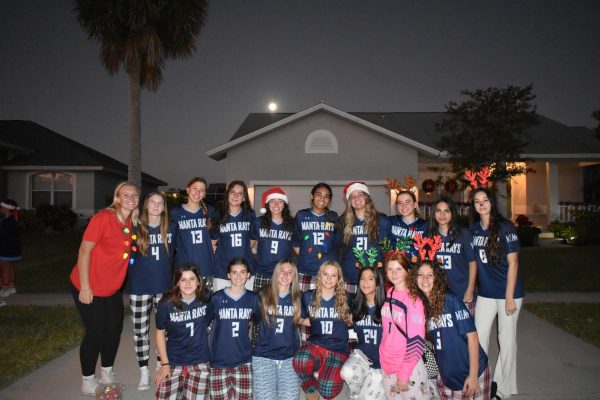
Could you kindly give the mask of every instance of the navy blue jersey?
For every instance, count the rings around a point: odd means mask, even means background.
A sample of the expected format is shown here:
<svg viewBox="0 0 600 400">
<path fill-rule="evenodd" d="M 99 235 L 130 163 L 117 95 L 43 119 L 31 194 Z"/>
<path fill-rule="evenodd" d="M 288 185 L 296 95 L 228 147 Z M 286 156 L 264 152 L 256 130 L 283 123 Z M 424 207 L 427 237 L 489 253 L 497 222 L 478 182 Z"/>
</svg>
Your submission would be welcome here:
<svg viewBox="0 0 600 400">
<path fill-rule="evenodd" d="M 175 255 L 175 265 L 176 267 L 184 263 L 191 263 L 197 266 L 202 276 L 214 276 L 214 255 L 212 247 L 211 240 L 207 226 L 207 217 L 201 208 L 195 212 L 191 212 L 181 206 L 171 210 L 170 217 L 175 223 L 175 240 L 176 244 Z M 208 217 L 214 222 L 215 215 L 214 208 L 210 205 L 206 205 Z"/>
<path fill-rule="evenodd" d="M 227 274 L 227 268 L 230 261 L 235 258 L 242 257 L 246 259 L 250 266 L 250 271 L 254 272 L 253 256 L 250 244 L 250 240 L 255 238 L 251 237 L 251 228 L 256 218 L 252 209 L 246 212 L 242 211 L 235 216 L 230 214 L 225 224 L 214 224 L 213 230 L 211 231 L 213 240 L 218 240 L 218 245 L 215 256 L 215 278 L 228 279 Z"/>
<path fill-rule="evenodd" d="M 464 383 L 469 373 L 469 358 L 467 333 L 476 332 L 474 321 L 461 299 L 452 293 L 446 293 L 444 309 L 438 319 L 432 318 L 428 320 L 428 328 L 434 345 L 436 362 L 444 385 L 454 391 L 459 391 L 463 389 Z M 487 355 L 479 345 L 479 365 L 478 376 L 480 376 L 488 365 Z"/>
<path fill-rule="evenodd" d="M 297 259 L 298 271 L 303 274 L 315 276 L 321 264 L 326 261 L 335 259 L 335 224 L 338 217 L 336 213 L 332 211 L 328 211 L 320 215 L 315 214 L 311 209 L 305 209 L 298 212 L 295 217 L 295 230 L 293 240 L 293 247 L 298 247 L 300 251 Z"/>
<path fill-rule="evenodd" d="M 423 238 L 429 230 L 429 225 L 428 221 L 420 218 L 415 219 L 412 223 L 408 224 L 405 223 L 400 215 L 389 216 L 389 221 L 391 225 L 390 230 L 390 245 L 395 248 L 398 238 L 414 238 L 416 234 L 420 234 Z M 409 250 L 407 252 L 407 256 L 410 260 L 410 257 L 417 254 L 417 250 L 414 246 Z"/>
<path fill-rule="evenodd" d="M 443 236 L 439 233 L 442 238 L 442 242 L 440 250 L 436 253 L 436 257 L 442 261 L 441 268 L 445 270 L 449 286 L 452 292 L 462 299 L 468 286 L 469 274 L 469 263 L 475 260 L 474 250 L 472 244 L 472 237 L 470 233 L 467 229 L 461 229 L 456 234 L 452 244 L 450 235 Z"/>
<path fill-rule="evenodd" d="M 227 289 L 222 289 L 213 294 L 210 301 L 214 309 L 214 319 L 211 331 L 210 362 L 212 367 L 223 368 L 233 368 L 251 361 L 252 353 L 252 348 L 249 336 L 250 320 L 258 321 L 260 317 L 259 298 L 257 294 L 247 290 L 237 299 L 230 296 Z"/>
<path fill-rule="evenodd" d="M 381 323 L 377 324 L 374 320 L 375 311 L 377 306 L 373 305 L 368 307 L 368 314 L 363 319 L 353 322 L 353 328 L 357 335 L 358 339 L 357 349 L 360 349 L 373 363 L 371 368 L 381 369 L 379 359 L 379 348 L 382 337 L 382 327 Z"/>
<path fill-rule="evenodd" d="M 506 295 L 506 291 L 508 267 L 508 262 L 507 255 L 510 253 L 518 253 L 520 250 L 519 240 L 513 225 L 509 220 L 499 222 L 498 230 L 498 240 L 500 243 L 501 251 L 499 255 L 499 261 L 497 265 L 491 265 L 488 261 L 488 256 L 485 248 L 489 234 L 489 230 L 483 228 L 480 223 L 475 223 L 471 230 L 473 241 L 473 246 L 478 269 L 478 294 L 483 297 L 499 299 L 505 299 Z M 514 293 L 514 298 L 518 299 L 524 296 L 521 280 L 518 273 Z"/>
<path fill-rule="evenodd" d="M 292 357 L 299 346 L 298 328 L 293 324 L 294 308 L 291 292 L 279 298 L 278 310 L 272 310 L 269 314 L 275 317 L 267 323 L 261 317 L 256 345 L 254 352 L 255 356 L 278 360 L 288 359 Z"/>
<path fill-rule="evenodd" d="M 174 305 L 164 297 L 159 303 L 156 314 L 156 329 L 161 330 L 166 330 L 167 342 L 167 354 L 171 365 L 179 366 L 184 365 L 189 365 L 208 362 L 209 358 L 208 337 L 208 325 L 212 317 L 213 307 L 209 304 L 205 304 L 201 303 L 196 299 L 190 304 L 183 303 L 183 308 L 181 311 L 176 309 Z"/>
<path fill-rule="evenodd" d="M 134 263 L 129 265 L 128 269 L 129 285 L 129 293 L 138 295 L 147 294 L 156 294 L 164 292 L 171 287 L 172 281 L 173 224 L 168 229 L 167 240 L 169 252 L 165 247 L 160 231 L 160 226 L 152 227 L 148 225 L 148 242 L 147 253 L 145 256 L 138 251 L 134 253 Z"/>
<path fill-rule="evenodd" d="M 345 281 L 354 284 L 358 283 L 359 270 L 356 266 L 357 261 L 364 266 L 367 262 L 365 259 L 359 260 L 354 256 L 353 247 L 366 252 L 372 248 L 376 249 L 377 257 L 375 263 L 379 262 L 383 263 L 384 261 L 381 246 L 381 242 L 385 239 L 389 237 L 389 222 L 387 217 L 383 214 L 378 214 L 378 221 L 379 227 L 377 240 L 371 240 L 368 236 L 363 220 L 357 218 L 352 228 L 352 234 L 349 246 L 345 246 L 343 242 L 343 232 L 341 231 L 337 234 L 338 241 L 338 245 L 344 249 L 344 253 L 342 257 L 342 266 Z"/>
<path fill-rule="evenodd" d="M 279 224 L 272 222 L 269 230 L 261 227 L 264 217 L 258 217 L 253 224 L 253 237 L 256 237 L 258 241 L 257 246 L 257 255 L 256 272 L 264 275 L 271 276 L 278 261 L 284 258 L 289 258 L 292 253 L 292 240 L 293 232 L 285 230 L 283 223 Z"/>
<path fill-rule="evenodd" d="M 339 316 L 335 308 L 335 295 L 328 299 L 322 298 L 320 306 L 318 310 L 311 310 L 310 305 L 312 301 L 314 291 L 311 290 L 304 293 L 302 297 L 302 318 L 310 318 L 311 334 L 309 338 L 310 342 L 329 350 L 347 355 L 349 354 L 349 339 L 348 328 L 343 320 Z"/>
</svg>

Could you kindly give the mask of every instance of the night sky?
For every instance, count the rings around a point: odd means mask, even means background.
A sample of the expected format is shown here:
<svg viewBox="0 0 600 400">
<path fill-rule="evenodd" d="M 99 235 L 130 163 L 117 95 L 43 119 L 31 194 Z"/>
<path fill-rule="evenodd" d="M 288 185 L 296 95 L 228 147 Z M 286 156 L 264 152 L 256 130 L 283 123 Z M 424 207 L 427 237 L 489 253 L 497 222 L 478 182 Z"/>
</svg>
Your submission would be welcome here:
<svg viewBox="0 0 600 400">
<path fill-rule="evenodd" d="M 269 101 L 277 101 L 282 112 L 297 112 L 322 101 L 343 111 L 442 111 L 449 100 L 461 101 L 460 90 L 533 83 L 539 113 L 571 126 L 596 126 L 590 114 L 600 107 L 600 1 L 351 1 L 213 0 L 205 28 L 197 40 L 197 52 L 189 59 L 168 61 L 162 84 L 156 93 L 143 92 L 142 116 L 143 170 L 180 188 L 192 176 L 204 176 L 210 181 L 224 181 L 223 164 L 209 159 L 204 152 L 228 141 L 249 112 L 265 112 Z M 97 43 L 89 41 L 72 14 L 73 2 L 65 0 L 2 1 L 0 8 L 0 119 L 27 119 L 35 122 L 127 163 L 127 80 L 123 72 L 111 77 L 99 64 Z"/>
</svg>

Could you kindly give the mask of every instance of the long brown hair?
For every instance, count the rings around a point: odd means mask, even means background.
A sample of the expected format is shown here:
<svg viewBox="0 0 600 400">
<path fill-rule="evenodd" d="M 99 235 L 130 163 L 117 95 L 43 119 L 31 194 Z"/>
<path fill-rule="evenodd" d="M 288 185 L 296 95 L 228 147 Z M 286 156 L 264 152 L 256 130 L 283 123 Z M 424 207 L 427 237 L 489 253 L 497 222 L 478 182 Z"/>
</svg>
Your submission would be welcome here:
<svg viewBox="0 0 600 400">
<path fill-rule="evenodd" d="M 279 290 L 278 280 L 282 267 L 286 264 L 292 265 L 293 271 L 293 279 L 290 288 L 290 293 L 292 297 L 292 301 L 294 308 L 293 324 L 297 326 L 300 325 L 301 319 L 301 299 L 302 293 L 299 287 L 298 278 L 298 274 L 296 264 L 290 259 L 285 258 L 276 263 L 276 265 L 270 283 L 261 290 L 260 294 L 262 319 L 265 323 L 270 325 L 274 323 L 276 318 L 280 295 Z"/>
<path fill-rule="evenodd" d="M 208 214 L 207 207 L 205 202 L 203 197 L 203 199 L 201 199 L 199 203 L 204 215 L 206 219 L 206 226 L 208 230 L 210 230 L 212 226 L 212 221 Z M 204 184 L 207 192 L 208 190 L 208 183 L 204 178 L 198 177 L 194 177 L 187 183 L 186 188 L 190 188 L 194 183 L 198 183 L 199 182 Z"/>
<path fill-rule="evenodd" d="M 183 272 L 190 271 L 194 273 L 198 281 L 198 286 L 196 290 L 196 297 L 200 303 L 207 303 L 209 295 L 208 291 L 205 285 L 204 280 L 200 277 L 200 273 L 195 265 L 190 263 L 184 263 L 178 267 L 174 277 L 173 283 L 174 283 L 172 288 L 166 292 L 164 298 L 172 303 L 177 310 L 183 310 L 183 302 L 180 290 L 178 284 Z"/>
<path fill-rule="evenodd" d="M 469 205 L 469 223 L 471 228 L 482 220 L 475 208 L 474 199 L 477 193 L 482 192 L 486 195 L 490 202 L 489 233 L 488 239 L 485 248 L 486 255 L 490 266 L 497 266 L 504 247 L 503 243 L 498 237 L 500 225 L 504 223 L 511 223 L 498 211 L 496 198 L 490 190 L 486 188 L 480 188 L 473 190 L 471 198 Z"/>
<path fill-rule="evenodd" d="M 375 243 L 379 243 L 379 228 L 378 213 L 372 200 L 369 194 L 363 192 L 365 195 L 364 227 L 366 231 L 368 238 Z M 340 218 L 341 225 L 343 230 L 343 242 L 345 246 L 349 246 L 351 243 L 353 226 L 357 218 L 354 210 L 349 200 L 346 200 L 346 207 Z"/>
<path fill-rule="evenodd" d="M 160 216 L 160 235 L 164 246 L 167 252 L 169 251 L 168 238 L 169 220 L 168 215 L 167 204 L 165 196 L 161 193 L 155 191 L 150 193 L 145 197 L 140 218 L 140 223 L 137 242 L 140 253 L 147 256 L 147 250 L 149 246 L 148 241 L 148 225 L 149 221 L 148 206 L 149 199 L 153 196 L 160 196 L 164 204 L 164 209 Z"/>
<path fill-rule="evenodd" d="M 310 314 L 312 319 L 320 307 L 322 296 L 322 285 L 321 280 L 322 272 L 326 266 L 332 266 L 337 269 L 338 277 L 338 281 L 335 288 L 335 308 L 341 320 L 343 320 L 347 325 L 351 325 L 351 315 L 347 299 L 343 277 L 343 272 L 340 264 L 332 260 L 324 262 L 319 268 L 316 279 L 316 288 L 313 293 L 313 297 L 310 306 Z"/>
<path fill-rule="evenodd" d="M 447 280 L 445 272 L 438 266 L 428 261 L 424 261 L 415 268 L 414 272 L 411 276 L 410 283 L 410 287 L 416 287 L 424 304 L 426 313 L 427 319 L 431 319 L 438 320 L 442 313 L 445 305 L 445 299 L 447 288 Z M 418 272 L 422 266 L 428 266 L 432 269 L 434 276 L 434 282 L 429 297 L 426 296 L 418 287 Z"/>
<path fill-rule="evenodd" d="M 422 301 L 423 300 L 422 296 L 419 292 L 418 287 L 412 284 L 412 275 L 415 274 L 415 270 L 405 255 L 399 252 L 391 252 L 386 255 L 385 262 L 385 266 L 386 276 L 387 278 L 387 270 L 389 263 L 394 261 L 399 263 L 399 264 L 407 273 L 406 284 L 410 298 L 414 300 L 420 297 Z"/>
</svg>

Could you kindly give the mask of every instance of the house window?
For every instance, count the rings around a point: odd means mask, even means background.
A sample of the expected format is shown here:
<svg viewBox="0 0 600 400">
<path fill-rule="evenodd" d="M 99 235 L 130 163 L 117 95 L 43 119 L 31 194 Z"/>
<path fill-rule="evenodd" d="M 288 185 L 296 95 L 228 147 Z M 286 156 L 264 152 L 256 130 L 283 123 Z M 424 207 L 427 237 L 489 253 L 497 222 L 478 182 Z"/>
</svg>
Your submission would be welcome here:
<svg viewBox="0 0 600 400">
<path fill-rule="evenodd" d="M 65 205 L 72 208 L 73 204 L 73 190 L 74 176 L 69 174 L 57 172 L 47 172 L 35 174 L 31 178 L 31 208 L 37 208 L 40 204 Z"/>
<path fill-rule="evenodd" d="M 305 145 L 305 154 L 326 153 L 338 153 L 338 145 L 336 137 L 329 130 L 319 129 L 309 134 L 306 140 Z"/>
</svg>

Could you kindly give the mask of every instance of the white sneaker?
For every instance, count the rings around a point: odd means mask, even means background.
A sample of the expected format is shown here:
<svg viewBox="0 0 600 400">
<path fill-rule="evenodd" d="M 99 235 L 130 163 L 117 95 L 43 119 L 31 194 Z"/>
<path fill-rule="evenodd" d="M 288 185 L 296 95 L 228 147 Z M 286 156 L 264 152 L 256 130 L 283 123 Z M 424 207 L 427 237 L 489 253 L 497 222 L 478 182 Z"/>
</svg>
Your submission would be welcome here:
<svg viewBox="0 0 600 400">
<path fill-rule="evenodd" d="M 82 378 L 81 394 L 85 396 L 90 396 L 95 397 L 96 395 L 96 390 L 99 386 L 99 382 L 98 381 L 94 375 L 88 377 L 84 376 Z"/>
<path fill-rule="evenodd" d="M 101 367 L 101 380 L 100 380 L 102 384 L 109 384 L 116 383 L 117 381 L 116 377 L 113 370 L 113 367 Z"/>
<path fill-rule="evenodd" d="M 137 388 L 139 391 L 144 391 L 149 390 L 150 386 L 150 372 L 148 366 L 142 366 L 144 367 L 140 367 L 140 380 L 138 385 Z"/>
</svg>

